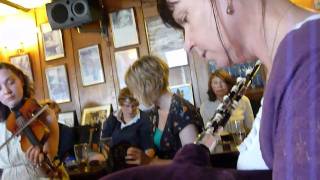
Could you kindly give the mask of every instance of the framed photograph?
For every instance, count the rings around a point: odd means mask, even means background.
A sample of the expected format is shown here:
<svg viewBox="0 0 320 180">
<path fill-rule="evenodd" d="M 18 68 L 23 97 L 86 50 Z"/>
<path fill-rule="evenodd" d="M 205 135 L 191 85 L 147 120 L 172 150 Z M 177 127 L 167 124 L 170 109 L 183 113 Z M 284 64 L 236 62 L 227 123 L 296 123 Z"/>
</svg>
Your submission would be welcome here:
<svg viewBox="0 0 320 180">
<path fill-rule="evenodd" d="M 138 58 L 138 52 L 136 48 L 132 48 L 134 49 L 130 49 L 122 51 L 115 52 L 115 57 L 117 73 L 119 84 L 120 89 L 126 87 L 125 80 L 125 74 L 128 69 Z"/>
<path fill-rule="evenodd" d="M 168 27 L 164 24 L 159 16 L 155 16 L 146 19 L 147 35 L 150 54 L 158 56 L 167 61 L 169 67 L 173 67 L 180 66 L 188 64 L 187 55 L 184 49 L 183 50 L 184 44 L 184 37 L 182 31 L 176 30 L 174 28 Z"/>
<path fill-rule="evenodd" d="M 104 81 L 104 77 L 103 70 L 101 62 L 99 47 L 98 45 L 95 45 L 83 48 L 82 48 L 78 50 L 79 58 L 80 70 L 81 74 L 82 84 L 85 86 L 96 84 L 105 82 Z"/>
<path fill-rule="evenodd" d="M 48 61 L 63 57 L 64 57 L 64 49 L 62 35 L 61 30 L 51 30 L 50 24 L 48 23 L 44 23 L 46 24 L 41 24 L 41 30 L 43 37 L 43 43 L 45 58 L 46 61 Z"/>
<path fill-rule="evenodd" d="M 58 66 L 50 67 L 45 70 L 48 88 L 50 98 L 58 103 L 62 103 L 69 102 L 71 101 L 70 96 L 68 80 L 67 74 L 66 70 L 65 65 L 60 65 Z"/>
<path fill-rule="evenodd" d="M 101 106 L 86 108 L 83 110 L 82 117 L 80 125 L 82 126 L 87 125 L 92 125 L 100 123 L 103 124 L 105 120 L 106 120 L 110 113 L 111 109 L 111 105 L 103 105 L 105 106 Z"/>
<path fill-rule="evenodd" d="M 65 125 L 69 127 L 74 127 L 75 121 L 74 123 L 75 119 L 75 113 L 73 112 L 62 112 L 64 113 L 59 113 L 58 118 L 58 122 Z"/>
<path fill-rule="evenodd" d="M 113 36 L 114 48 L 118 48 L 130 45 L 138 44 L 139 40 L 137 30 L 135 19 L 134 10 L 133 8 L 128 8 L 130 9 L 125 9 L 114 12 L 109 14 Z"/>
<path fill-rule="evenodd" d="M 171 86 L 170 88 L 171 92 L 176 94 L 187 100 L 192 104 L 194 104 L 194 101 L 192 88 L 191 84 L 181 84 L 183 85 Z"/>
<path fill-rule="evenodd" d="M 31 63 L 29 57 L 29 55 L 28 54 L 24 54 L 22 55 L 14 56 L 9 58 L 11 63 L 23 71 L 23 73 L 27 75 L 28 76 L 30 81 L 32 82 L 33 81 L 33 77 Z"/>
</svg>

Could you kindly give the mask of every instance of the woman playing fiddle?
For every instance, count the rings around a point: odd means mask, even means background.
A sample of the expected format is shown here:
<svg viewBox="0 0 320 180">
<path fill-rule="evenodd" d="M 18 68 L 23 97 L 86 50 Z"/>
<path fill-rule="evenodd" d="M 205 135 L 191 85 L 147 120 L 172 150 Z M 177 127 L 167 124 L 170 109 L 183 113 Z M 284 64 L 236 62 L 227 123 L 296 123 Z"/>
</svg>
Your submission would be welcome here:
<svg viewBox="0 0 320 180">
<path fill-rule="evenodd" d="M 43 148 L 36 146 L 30 146 L 24 153 L 21 147 L 20 142 L 21 136 L 16 136 L 4 147 L 0 151 L 0 168 L 3 169 L 2 179 L 38 179 L 46 176 L 42 169 L 40 167 L 46 153 L 51 161 L 56 154 L 58 147 L 59 132 L 57 118 L 54 114 L 48 110 L 43 112 L 40 116 L 49 130 L 50 133 L 43 146 Z M 18 106 L 19 106 L 28 99 L 32 98 L 33 94 L 33 90 L 27 76 L 23 74 L 21 70 L 10 64 L 1 62 L 0 65 L 0 133 L 1 131 L 0 140 L 0 144 L 4 143 L 12 134 L 7 128 L 6 123 L 7 119 L 14 115 L 12 110 Z"/>
</svg>

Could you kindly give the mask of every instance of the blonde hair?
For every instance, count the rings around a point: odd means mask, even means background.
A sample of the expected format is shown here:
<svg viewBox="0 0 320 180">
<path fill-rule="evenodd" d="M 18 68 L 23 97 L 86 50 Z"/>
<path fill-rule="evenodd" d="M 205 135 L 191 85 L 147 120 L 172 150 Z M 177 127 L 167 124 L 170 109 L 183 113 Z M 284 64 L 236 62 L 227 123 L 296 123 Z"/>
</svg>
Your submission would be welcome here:
<svg viewBox="0 0 320 180">
<path fill-rule="evenodd" d="M 167 91 L 168 86 L 169 82 L 169 67 L 164 61 L 159 58 L 155 56 L 143 56 L 138 60 L 130 67 L 126 73 L 125 77 L 125 81 L 128 87 L 143 104 L 148 105 L 152 105 L 156 99 L 158 99 L 163 93 Z"/>
</svg>

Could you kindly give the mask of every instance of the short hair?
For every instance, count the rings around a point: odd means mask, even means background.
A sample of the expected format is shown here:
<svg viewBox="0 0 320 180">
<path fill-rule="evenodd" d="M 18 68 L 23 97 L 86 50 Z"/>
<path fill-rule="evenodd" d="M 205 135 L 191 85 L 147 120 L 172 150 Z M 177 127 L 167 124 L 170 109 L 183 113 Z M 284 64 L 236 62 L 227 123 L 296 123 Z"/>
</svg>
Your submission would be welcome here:
<svg viewBox="0 0 320 180">
<path fill-rule="evenodd" d="M 220 70 L 217 70 L 210 75 L 208 83 L 208 89 L 207 93 L 210 101 L 214 101 L 218 98 L 212 89 L 211 85 L 212 79 L 214 79 L 216 77 L 220 78 L 222 80 L 226 83 L 228 87 L 228 91 L 230 91 L 233 85 L 235 85 L 236 82 L 234 78 L 226 71 L 222 69 L 218 69 Z"/>
<path fill-rule="evenodd" d="M 23 85 L 23 97 L 25 98 L 29 98 L 34 95 L 34 92 L 33 85 L 29 79 L 28 76 L 23 73 L 20 69 L 13 65 L 8 63 L 2 62 L 0 62 L 0 70 L 5 69 L 9 70 L 18 77 L 21 81 Z M 0 121 L 2 121 L 6 120 L 6 119 L 10 113 L 10 112 L 9 108 L 0 102 Z"/>
<path fill-rule="evenodd" d="M 120 106 L 124 105 L 124 102 L 128 102 L 134 104 L 132 105 L 138 106 L 139 104 L 138 100 L 134 98 L 134 97 L 130 90 L 128 90 L 130 89 L 126 87 L 122 89 L 121 89 L 118 97 L 118 101 L 120 105 Z"/>
<path fill-rule="evenodd" d="M 165 25 L 168 25 L 173 27 L 174 28 L 183 30 L 183 27 L 177 23 L 173 17 L 173 9 L 174 3 L 170 3 L 166 1 L 168 0 L 157 0 L 157 8 L 160 16 Z"/>
<path fill-rule="evenodd" d="M 162 94 L 168 90 L 169 80 L 169 68 L 167 64 L 162 60 L 159 57 L 147 55 L 142 57 L 138 60 L 130 67 L 126 73 L 125 77 L 125 81 L 128 87 L 144 105 L 152 105 L 156 99 L 158 99 Z"/>
</svg>

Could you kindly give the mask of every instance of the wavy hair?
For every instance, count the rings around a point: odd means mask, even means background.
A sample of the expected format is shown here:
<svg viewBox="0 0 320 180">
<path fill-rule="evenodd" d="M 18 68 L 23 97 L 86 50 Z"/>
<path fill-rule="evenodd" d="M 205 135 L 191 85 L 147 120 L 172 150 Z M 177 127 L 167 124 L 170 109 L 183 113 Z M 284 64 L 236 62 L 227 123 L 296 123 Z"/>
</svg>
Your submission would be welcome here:
<svg viewBox="0 0 320 180">
<path fill-rule="evenodd" d="M 3 62 L 0 62 L 0 70 L 5 69 L 9 70 L 17 76 L 21 81 L 23 85 L 23 97 L 25 98 L 29 98 L 34 95 L 34 90 L 33 85 L 29 79 L 27 75 L 26 75 L 19 69 L 15 66 L 11 64 Z M 5 105 L 0 102 L 0 121 L 5 121 L 10 113 L 10 109 Z"/>
</svg>

